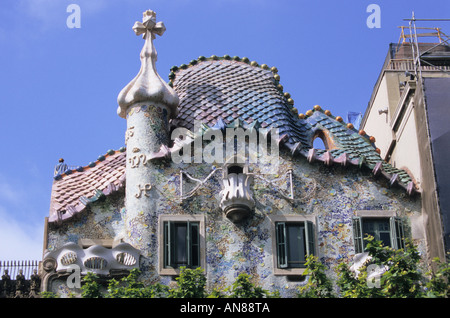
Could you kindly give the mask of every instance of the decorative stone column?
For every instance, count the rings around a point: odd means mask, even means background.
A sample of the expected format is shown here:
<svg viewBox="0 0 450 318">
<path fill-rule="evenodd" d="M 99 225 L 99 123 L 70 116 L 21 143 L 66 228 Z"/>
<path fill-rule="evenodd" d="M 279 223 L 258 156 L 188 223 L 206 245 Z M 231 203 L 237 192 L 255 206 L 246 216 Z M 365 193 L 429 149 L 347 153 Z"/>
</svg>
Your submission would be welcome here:
<svg viewBox="0 0 450 318">
<path fill-rule="evenodd" d="M 119 116 L 127 120 L 127 127 L 125 138 L 127 149 L 126 176 L 126 211 L 124 217 L 124 223 L 125 227 L 124 240 L 136 248 L 140 249 L 144 257 L 149 257 L 155 247 L 152 241 L 152 234 L 157 224 L 152 224 L 156 218 L 159 195 L 155 190 L 158 170 L 153 159 L 161 157 L 161 153 L 167 152 L 170 138 L 169 119 L 176 116 L 179 100 L 176 92 L 161 79 L 156 70 L 157 53 L 153 45 L 155 34 L 162 35 L 165 30 L 164 24 L 160 22 L 156 23 L 156 15 L 153 11 L 149 10 L 143 13 L 143 22 L 136 22 L 133 28 L 137 36 L 142 34 L 146 42 L 140 54 L 141 66 L 139 73 L 120 93 L 118 97 L 119 106 L 117 112 Z"/>
</svg>

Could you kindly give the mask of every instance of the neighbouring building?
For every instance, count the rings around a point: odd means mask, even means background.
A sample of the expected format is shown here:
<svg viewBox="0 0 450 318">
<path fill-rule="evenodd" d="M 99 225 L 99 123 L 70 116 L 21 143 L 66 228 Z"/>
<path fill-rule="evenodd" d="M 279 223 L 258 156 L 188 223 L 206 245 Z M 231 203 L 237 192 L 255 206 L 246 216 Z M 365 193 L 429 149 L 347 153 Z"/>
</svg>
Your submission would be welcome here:
<svg viewBox="0 0 450 318">
<path fill-rule="evenodd" d="M 305 258 L 309 254 L 315 254 L 331 271 L 341 261 L 351 262 L 355 255 L 364 251 L 364 234 L 370 234 L 393 248 L 403 248 L 406 238 L 412 239 L 426 260 L 429 246 L 423 224 L 425 213 L 421 196 L 424 184 L 414 173 L 413 168 L 404 169 L 384 160 L 385 149 L 376 147 L 374 137 L 318 105 L 299 115 L 290 93 L 284 92 L 276 68 L 237 56 L 201 57 L 171 69 L 167 83 L 156 72 L 156 51 L 153 45 L 155 37 L 164 33 L 164 24 L 156 21 L 154 11 L 146 11 L 142 22 L 136 22 L 133 28 L 137 35 L 143 35 L 145 41 L 141 54 L 141 68 L 138 74 L 119 94 L 117 112 L 127 123 L 124 148 L 108 151 L 85 166 L 68 166 L 62 160 L 55 170 L 49 215 L 46 219 L 44 254 L 40 270 L 42 290 L 64 295 L 79 292 L 70 276 L 78 271 L 82 275 L 91 270 L 106 279 L 120 276 L 134 268 L 139 268 L 145 283 L 159 282 L 170 285 L 182 267 L 203 267 L 209 288 L 229 286 L 241 272 L 247 273 L 266 290 L 279 290 L 282 297 L 295 296 L 298 286 L 304 283 Z M 325 149 L 313 149 L 315 138 L 323 140 Z"/>
<path fill-rule="evenodd" d="M 377 146 L 380 150 L 381 158 L 393 166 L 408 172 L 421 193 L 422 201 L 422 215 L 426 234 L 428 262 L 436 256 L 443 260 L 450 247 L 450 186 L 448 182 L 450 175 L 447 165 L 448 151 L 450 144 L 450 111 L 450 54 L 449 37 L 439 28 L 423 28 L 415 27 L 403 27 L 399 42 L 390 44 L 387 56 L 374 88 L 369 104 L 360 127 L 376 138 Z"/>
</svg>

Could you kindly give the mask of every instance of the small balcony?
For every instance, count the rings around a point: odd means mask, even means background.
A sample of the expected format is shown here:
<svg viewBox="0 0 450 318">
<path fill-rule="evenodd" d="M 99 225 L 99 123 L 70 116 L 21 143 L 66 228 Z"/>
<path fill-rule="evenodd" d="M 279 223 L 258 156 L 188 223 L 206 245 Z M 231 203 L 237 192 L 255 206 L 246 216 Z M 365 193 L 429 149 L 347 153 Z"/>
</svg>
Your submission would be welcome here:
<svg viewBox="0 0 450 318">
<path fill-rule="evenodd" d="M 253 182 L 253 177 L 248 172 L 248 167 L 243 165 L 235 164 L 229 164 L 224 167 L 223 174 L 223 188 L 220 194 L 221 198 L 220 207 L 223 211 L 228 219 L 229 219 L 234 223 L 239 223 L 246 219 L 252 212 L 255 206 L 255 202 L 253 198 L 253 193 L 251 189 L 251 186 Z"/>
</svg>

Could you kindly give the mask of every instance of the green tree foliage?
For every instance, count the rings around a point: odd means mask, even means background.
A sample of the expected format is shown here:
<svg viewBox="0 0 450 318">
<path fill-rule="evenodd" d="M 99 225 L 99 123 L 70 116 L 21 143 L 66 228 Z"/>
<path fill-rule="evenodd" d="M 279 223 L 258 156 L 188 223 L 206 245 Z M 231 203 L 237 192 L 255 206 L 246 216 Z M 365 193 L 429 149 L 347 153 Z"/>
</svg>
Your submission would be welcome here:
<svg viewBox="0 0 450 318">
<path fill-rule="evenodd" d="M 341 297 L 348 298 L 407 298 L 430 297 L 448 297 L 448 280 L 450 271 L 448 263 L 440 264 L 438 270 L 434 272 L 430 272 L 425 275 L 422 274 L 419 268 L 420 256 L 415 245 L 410 241 L 405 241 L 405 249 L 395 250 L 389 247 L 383 246 L 380 241 L 376 241 L 370 236 L 365 238 L 367 242 L 366 249 L 371 259 L 359 269 L 359 273 L 356 277 L 354 272 L 350 271 L 347 264 L 343 263 L 338 265 L 336 271 L 338 275 L 337 285 L 340 290 Z M 368 283 L 368 268 L 375 265 L 386 270 L 379 277 L 379 286 Z M 431 279 L 426 283 L 427 279 L 427 275 L 431 275 Z"/>
<path fill-rule="evenodd" d="M 381 286 L 383 293 L 392 298 L 415 298 L 424 296 L 422 287 L 423 281 L 423 276 L 419 269 L 420 256 L 415 245 L 411 241 L 407 241 L 404 250 L 394 250 L 388 247 L 384 247 L 389 251 L 390 256 L 385 263 L 388 269 L 381 277 Z"/>
<path fill-rule="evenodd" d="M 206 277 L 202 268 L 192 269 L 181 267 L 180 276 L 176 278 L 177 286 L 171 289 L 163 284 L 157 283 L 146 286 L 137 279 L 141 273 L 138 269 L 133 269 L 128 276 L 123 278 L 119 281 L 113 278 L 109 281 L 107 290 L 105 294 L 101 295 L 97 274 L 89 273 L 84 277 L 81 296 L 84 298 L 98 298 L 102 297 L 109 298 L 203 298 L 207 297 L 212 298 L 222 298 L 226 297 L 233 298 L 251 298 L 274 297 L 280 297 L 278 292 L 271 293 L 252 283 L 250 275 L 242 273 L 238 276 L 233 284 L 224 290 L 214 289 L 209 294 L 206 290 Z M 55 296 L 53 293 L 48 293 L 47 297 Z"/>
<path fill-rule="evenodd" d="M 415 245 L 409 241 L 405 242 L 405 250 L 397 250 L 383 246 L 380 241 L 376 241 L 371 237 L 367 237 L 366 251 L 370 257 L 367 262 L 358 269 L 358 276 L 344 262 L 335 267 L 338 278 L 335 283 L 326 274 L 326 267 L 319 261 L 318 257 L 311 255 L 307 257 L 305 273 L 307 277 L 305 284 L 298 288 L 298 296 L 304 298 L 328 298 L 332 297 L 355 298 L 387 298 L 448 297 L 449 293 L 450 265 L 446 262 L 436 261 L 435 269 L 424 274 L 419 270 L 420 256 Z M 136 268 L 119 281 L 110 279 L 106 293 L 102 294 L 97 274 L 89 273 L 84 277 L 81 296 L 88 298 L 199 298 L 207 297 L 216 298 L 260 298 L 279 297 L 278 290 L 272 293 L 252 282 L 252 277 L 245 273 L 239 274 L 233 284 L 221 290 L 215 288 L 209 293 L 206 289 L 206 276 L 202 268 L 191 269 L 182 267 L 180 271 L 180 275 L 176 278 L 177 286 L 172 288 L 159 283 L 147 285 L 139 281 L 140 271 Z M 384 269 L 379 275 L 377 284 L 370 284 L 372 278 L 368 280 L 370 269 L 374 267 Z M 58 297 L 54 293 L 46 292 L 42 297 Z"/>
<path fill-rule="evenodd" d="M 178 284 L 177 288 L 171 289 L 169 297 L 176 298 L 204 298 L 206 295 L 205 287 L 206 285 L 206 277 L 202 268 L 190 269 L 184 267 L 180 267 L 180 276 L 176 279 Z"/>
<path fill-rule="evenodd" d="M 40 294 L 41 296 L 41 298 L 59 298 L 59 296 L 55 293 L 47 291 L 45 291 Z"/>
<path fill-rule="evenodd" d="M 279 296 L 278 292 L 274 293 L 270 293 L 269 291 L 262 288 L 256 285 L 251 282 L 251 276 L 245 273 L 240 273 L 231 287 L 229 297 L 234 298 L 265 298 L 277 297 Z"/>
<path fill-rule="evenodd" d="M 100 289 L 101 286 L 98 282 L 98 276 L 92 272 L 88 272 L 84 277 L 82 282 L 83 282 L 82 286 L 81 287 L 82 292 L 81 295 L 83 298 L 102 298 L 102 295 Z"/>
<path fill-rule="evenodd" d="M 105 297 L 110 298 L 160 298 L 167 297 L 170 289 L 166 286 L 158 283 L 146 286 L 138 280 L 140 273 L 139 269 L 132 269 L 128 276 L 123 278 L 119 281 L 112 279 L 109 282 L 107 292 Z"/>
<path fill-rule="evenodd" d="M 449 285 L 450 277 L 450 268 L 449 264 L 445 262 L 441 262 L 439 258 L 436 258 L 433 260 L 436 264 L 437 269 L 433 271 L 433 270 L 429 271 L 427 274 L 431 276 L 430 280 L 426 285 L 426 296 L 432 298 L 447 298 L 450 294 L 450 283 Z"/>
<path fill-rule="evenodd" d="M 304 274 L 309 276 L 306 285 L 302 286 L 298 288 L 298 297 L 303 298 L 330 298 L 335 297 L 333 290 L 333 284 L 331 280 L 327 277 L 325 272 L 326 268 L 319 260 L 317 256 L 309 255 L 305 263 L 306 267 Z"/>
</svg>

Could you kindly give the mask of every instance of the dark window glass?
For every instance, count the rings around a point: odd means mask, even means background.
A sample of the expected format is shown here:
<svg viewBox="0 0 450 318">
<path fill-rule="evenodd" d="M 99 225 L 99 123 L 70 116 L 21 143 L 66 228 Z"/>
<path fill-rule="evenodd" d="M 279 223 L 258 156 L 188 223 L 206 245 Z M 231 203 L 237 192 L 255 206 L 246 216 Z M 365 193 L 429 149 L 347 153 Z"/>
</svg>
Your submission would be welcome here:
<svg viewBox="0 0 450 318">
<path fill-rule="evenodd" d="M 391 247 L 390 226 L 388 218 L 381 219 L 373 218 L 364 218 L 362 222 L 363 226 L 363 230 L 364 236 L 369 235 L 373 236 L 375 240 L 382 241 L 383 245 L 386 246 Z M 366 241 L 363 243 L 366 244 Z"/>
<path fill-rule="evenodd" d="M 198 267 L 200 264 L 199 257 L 200 259 L 199 238 L 199 222 L 182 222 L 176 221 L 174 222 L 164 222 L 164 267 L 178 268 L 182 266 L 191 267 Z"/>
<path fill-rule="evenodd" d="M 305 222 L 280 222 L 276 224 L 277 253 L 278 267 L 281 268 L 301 268 L 305 267 L 306 258 L 309 253 L 314 254 L 314 227 L 312 222 L 306 222 L 308 226 L 307 230 L 305 227 Z"/>
<path fill-rule="evenodd" d="M 294 224 L 286 224 L 288 249 L 288 267 L 295 268 L 302 267 L 305 262 L 305 238 L 304 227 L 303 223 L 299 224 L 298 222 Z"/>
</svg>

